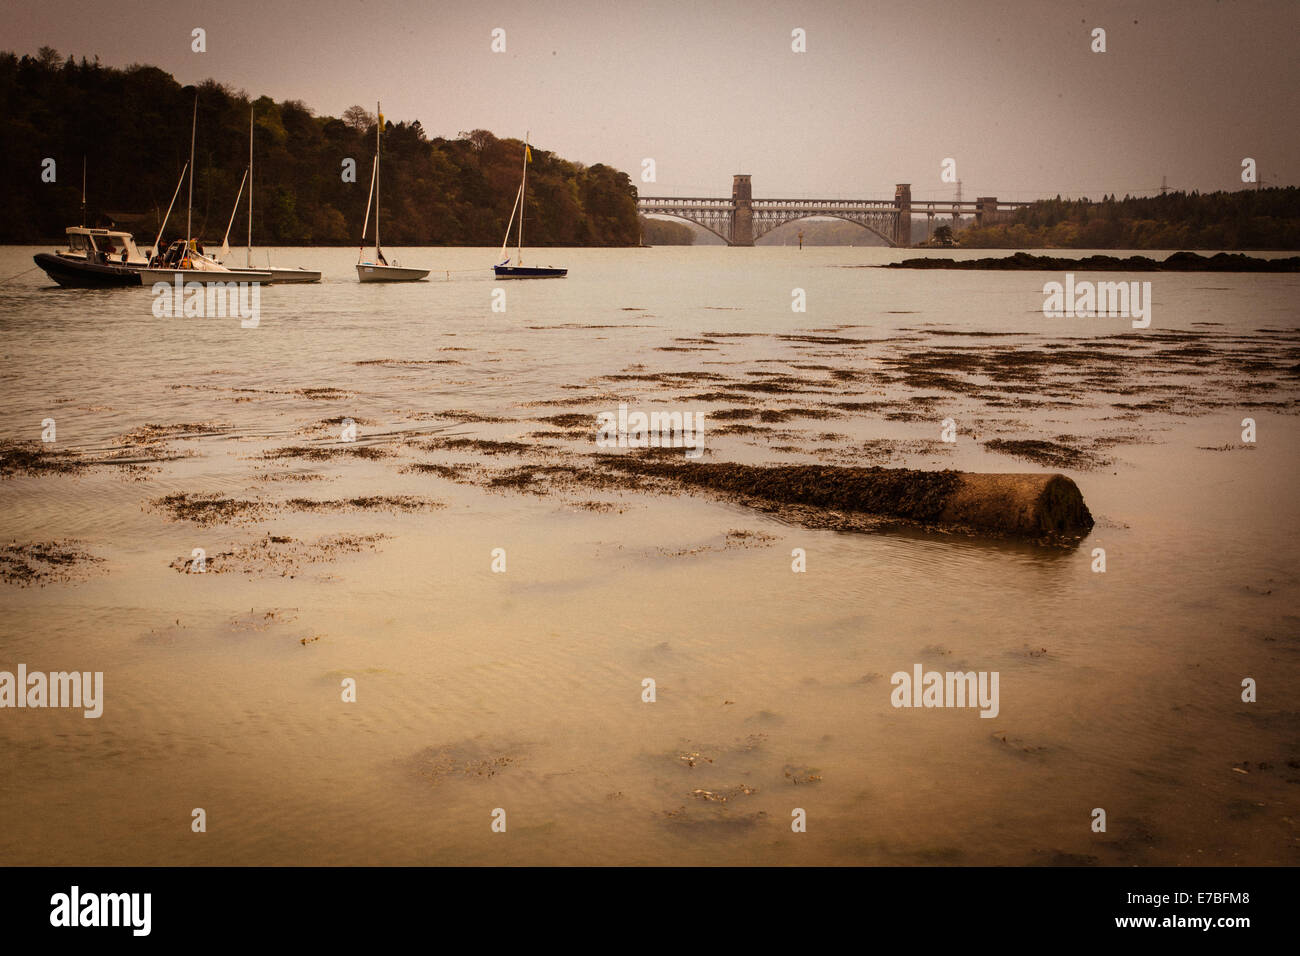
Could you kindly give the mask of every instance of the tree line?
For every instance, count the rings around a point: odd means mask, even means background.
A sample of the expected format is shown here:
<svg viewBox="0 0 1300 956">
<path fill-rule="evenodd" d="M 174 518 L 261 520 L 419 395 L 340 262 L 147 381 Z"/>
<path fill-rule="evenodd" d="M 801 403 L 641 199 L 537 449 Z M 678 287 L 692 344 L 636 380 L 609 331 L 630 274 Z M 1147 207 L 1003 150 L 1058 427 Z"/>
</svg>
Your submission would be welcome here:
<svg viewBox="0 0 1300 956">
<path fill-rule="evenodd" d="M 650 246 L 663 245 L 693 245 L 695 238 L 695 231 L 685 223 L 641 216 L 640 220 L 643 244 Z"/>
<path fill-rule="evenodd" d="M 0 242 L 39 242 L 62 236 L 67 226 L 81 223 L 83 158 L 87 185 L 87 225 L 117 224 L 151 245 L 190 152 L 191 115 L 198 97 L 194 184 L 194 233 L 204 241 L 221 241 L 248 161 L 249 107 L 254 107 L 254 245 L 345 245 L 359 242 L 370 182 L 377 118 L 361 106 L 350 107 L 342 117 L 318 116 L 302 101 L 251 97 L 212 80 L 185 87 L 160 68 L 136 65 L 121 69 L 67 57 L 46 46 L 34 57 L 0 51 L 0 179 L 6 186 L 5 216 L 0 221 Z M 419 121 L 386 121 L 382 135 L 382 239 L 386 245 L 499 245 L 519 189 L 524 143 L 477 129 L 450 139 L 427 136 Z M 533 145 L 528 173 L 525 241 L 529 245 L 636 245 L 639 240 L 636 189 L 626 174 L 603 164 L 585 166 Z M 168 238 L 179 238 L 185 229 L 186 189 L 183 185 L 167 229 Z M 232 244 L 246 235 L 247 192 L 232 231 Z M 355 161 L 355 182 L 344 181 L 344 160 Z"/>
<path fill-rule="evenodd" d="M 1293 187 L 1203 193 L 1178 191 L 1146 198 L 1105 196 L 1101 201 L 1056 199 L 1039 201 L 1001 217 L 996 223 L 964 229 L 957 236 L 960 246 L 979 248 L 1007 248 L 1285 250 L 1300 249 L 1300 189 Z"/>
</svg>

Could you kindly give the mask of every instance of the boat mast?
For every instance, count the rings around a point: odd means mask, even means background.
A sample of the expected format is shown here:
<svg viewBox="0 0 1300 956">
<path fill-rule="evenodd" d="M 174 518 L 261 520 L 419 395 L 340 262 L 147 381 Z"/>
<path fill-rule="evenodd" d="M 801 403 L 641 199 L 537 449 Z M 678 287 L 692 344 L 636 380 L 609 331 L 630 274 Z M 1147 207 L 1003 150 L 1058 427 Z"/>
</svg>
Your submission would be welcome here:
<svg viewBox="0 0 1300 956">
<path fill-rule="evenodd" d="M 85 228 L 86 222 L 86 157 L 83 153 L 83 188 L 81 201 L 82 223 L 82 227 Z"/>
<path fill-rule="evenodd" d="M 526 175 L 529 151 L 529 135 L 526 131 L 525 147 L 523 161 L 523 174 L 521 179 L 519 213 L 519 224 L 517 245 L 516 266 L 522 266 L 522 237 L 526 199 Z"/>
<path fill-rule="evenodd" d="M 377 260 L 382 261 L 382 254 L 380 250 L 379 216 L 380 212 L 379 185 L 380 138 L 383 122 L 381 104 L 377 101 L 376 151 L 376 156 L 374 168 L 374 195 L 376 219 L 376 231 L 375 244 Z"/>
<path fill-rule="evenodd" d="M 249 193 L 248 233 L 246 266 L 251 269 L 251 245 L 253 214 L 253 188 L 252 175 L 253 153 L 253 135 L 254 107 L 250 104 L 250 131 L 248 177 Z"/>
<path fill-rule="evenodd" d="M 187 251 L 192 240 L 192 210 L 193 176 L 194 147 L 197 116 L 197 101 L 198 97 L 196 92 L 192 122 L 191 151 L 190 163 L 189 190 L 187 217 L 186 243 Z"/>
</svg>

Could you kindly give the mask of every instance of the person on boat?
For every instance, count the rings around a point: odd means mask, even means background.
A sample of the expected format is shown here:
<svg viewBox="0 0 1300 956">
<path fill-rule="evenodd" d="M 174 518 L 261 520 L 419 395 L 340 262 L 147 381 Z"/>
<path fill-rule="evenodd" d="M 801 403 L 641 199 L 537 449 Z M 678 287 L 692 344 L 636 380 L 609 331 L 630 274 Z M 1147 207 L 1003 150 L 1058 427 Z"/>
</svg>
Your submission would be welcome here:
<svg viewBox="0 0 1300 956">
<path fill-rule="evenodd" d="M 125 265 L 128 261 L 128 249 L 124 246 L 121 253 L 120 259 L 121 263 Z"/>
</svg>

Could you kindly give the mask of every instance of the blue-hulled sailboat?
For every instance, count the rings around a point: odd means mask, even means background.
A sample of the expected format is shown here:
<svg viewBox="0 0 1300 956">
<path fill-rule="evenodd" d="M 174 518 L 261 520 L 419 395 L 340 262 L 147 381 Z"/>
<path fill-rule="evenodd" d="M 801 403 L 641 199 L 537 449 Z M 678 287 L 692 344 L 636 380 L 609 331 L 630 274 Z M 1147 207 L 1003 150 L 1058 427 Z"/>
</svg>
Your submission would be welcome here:
<svg viewBox="0 0 1300 956">
<path fill-rule="evenodd" d="M 496 278 L 504 279 L 543 278 L 566 277 L 568 268 L 524 266 L 522 259 L 522 237 L 524 218 L 524 198 L 526 194 L 526 180 L 527 166 L 531 161 L 531 152 L 526 134 L 521 183 L 503 241 L 501 254 L 504 258 L 506 248 L 516 212 L 519 218 L 516 254 L 513 266 L 509 257 L 493 267 Z"/>
</svg>

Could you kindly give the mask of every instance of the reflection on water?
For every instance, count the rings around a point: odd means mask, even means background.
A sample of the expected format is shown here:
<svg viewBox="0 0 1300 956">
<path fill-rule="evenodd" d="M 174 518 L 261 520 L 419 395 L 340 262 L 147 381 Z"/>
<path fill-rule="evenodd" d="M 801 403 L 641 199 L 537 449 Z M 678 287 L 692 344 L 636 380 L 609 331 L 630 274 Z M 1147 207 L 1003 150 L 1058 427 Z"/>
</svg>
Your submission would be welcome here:
<svg viewBox="0 0 1300 956">
<path fill-rule="evenodd" d="M 32 274 L 0 287 L 0 440 L 35 441 L 43 418 L 57 419 L 58 450 L 145 463 L 3 477 L 0 532 L 9 544 L 73 540 L 96 558 L 26 587 L 3 584 L 0 669 L 103 670 L 107 702 L 99 721 L 61 710 L 0 710 L 0 860 L 6 863 L 920 863 L 1279 864 L 1295 862 L 1298 803 L 1296 457 L 1296 279 L 1290 276 L 1156 275 L 1152 334 L 1197 334 L 1196 342 L 1135 339 L 1152 361 L 1112 382 L 1086 363 L 1014 392 L 1008 378 L 967 394 L 947 392 L 902 363 L 931 347 L 1095 349 L 1124 322 L 1043 320 L 1040 273 L 902 273 L 841 267 L 887 260 L 887 249 L 570 250 L 565 282 L 510 284 L 506 314 L 491 312 L 490 250 L 421 250 L 437 281 L 389 287 L 356 284 L 347 250 L 276 250 L 276 262 L 324 269 L 322 285 L 265 289 L 260 329 L 240 329 L 237 320 L 155 320 L 146 290 L 80 292 L 46 289 Z M 620 400 L 752 409 L 885 403 L 777 425 L 710 436 L 713 460 L 832 462 L 1014 471 L 1041 467 L 984 449 L 987 437 L 1073 438 L 1107 463 L 1071 473 L 1099 523 L 1076 550 L 918 533 L 866 535 L 811 529 L 713 498 L 580 487 L 533 495 L 413 464 L 488 468 L 592 452 L 588 437 L 547 417 L 615 408 Z M 927 670 L 1000 672 L 1000 711 L 891 708 L 890 675 L 919 663 Z M 233 521 L 174 520 L 159 499 L 208 493 L 260 507 Z M 275 457 L 278 448 L 331 446 L 345 417 L 377 456 Z M 765 372 L 814 382 L 792 396 L 736 391 Z M 521 457 L 436 442 L 450 437 L 554 446 Z M 421 510 L 350 504 L 370 496 L 421 498 Z M 0 272 L 19 273 L 31 250 L 0 250 Z M 198 547 L 222 573 L 180 573 Z M 947 415 L 963 423 L 955 447 L 934 441 Z M 1175 366 L 1156 353 L 1190 346 L 1209 350 Z M 1240 420 L 1256 419 L 1259 442 L 1243 448 Z M 790 312 L 791 288 L 807 290 L 808 314 Z M 192 808 L 207 810 L 208 833 L 190 832 Z M 1240 701 L 1245 677 L 1259 682 L 1258 703 Z M 489 830 L 496 807 L 509 815 L 505 837 Z M 792 549 L 806 550 L 807 573 L 791 573 Z M 1107 809 L 1107 832 L 1089 829 L 1095 807 Z M 791 832 L 793 809 L 807 811 L 807 833 Z M 507 572 L 492 573 L 493 549 L 505 549 Z M 343 679 L 356 680 L 356 703 L 341 701 Z"/>
</svg>

